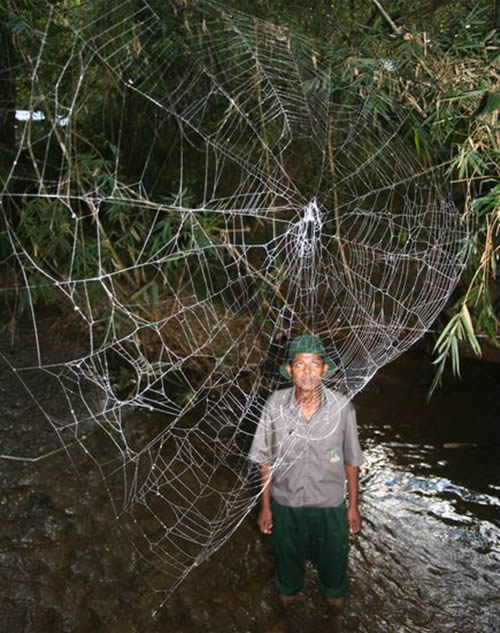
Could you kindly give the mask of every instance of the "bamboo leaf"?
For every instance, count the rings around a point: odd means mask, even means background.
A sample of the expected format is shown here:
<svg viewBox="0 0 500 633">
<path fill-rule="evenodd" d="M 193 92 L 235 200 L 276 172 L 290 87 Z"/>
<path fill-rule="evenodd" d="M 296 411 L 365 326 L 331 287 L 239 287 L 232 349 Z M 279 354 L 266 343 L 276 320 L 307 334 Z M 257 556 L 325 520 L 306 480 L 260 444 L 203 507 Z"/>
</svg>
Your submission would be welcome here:
<svg viewBox="0 0 500 633">
<path fill-rule="evenodd" d="M 415 147 L 417 151 L 417 155 L 419 155 L 420 157 L 421 152 L 420 133 L 418 127 L 415 127 L 414 132 L 414 139 Z"/>
<path fill-rule="evenodd" d="M 130 297 L 130 302 L 132 302 L 136 300 L 141 296 L 145 294 L 156 282 L 153 280 L 143 286 Z"/>
<path fill-rule="evenodd" d="M 441 368 L 436 371 L 436 372 L 431 385 L 429 391 L 427 398 L 428 402 L 430 398 L 437 387 L 441 385 L 442 381 L 442 368 Z"/>
<path fill-rule="evenodd" d="M 444 361 L 445 361 L 447 357 L 449 352 L 449 348 L 447 347 L 437 358 L 432 361 L 432 364 L 437 365 L 438 365 Z"/>
<path fill-rule="evenodd" d="M 477 356 L 481 356 L 482 352 L 481 347 L 475 333 L 473 324 L 470 313 L 466 304 L 464 303 L 462 307 L 461 314 L 462 322 L 464 325 L 467 339 L 471 346 L 474 352 Z"/>
<path fill-rule="evenodd" d="M 456 337 L 452 337 L 450 344 L 450 354 L 452 371 L 455 376 L 460 376 L 460 357 L 458 345 L 458 341 Z"/>
<path fill-rule="evenodd" d="M 487 97 L 484 101 L 484 103 L 478 112 L 478 115 L 481 116 L 491 114 L 496 111 L 500 108 L 500 92 L 489 92 Z"/>
<path fill-rule="evenodd" d="M 470 313 L 468 308 L 466 304 L 464 303 L 461 310 L 462 314 L 462 320 L 464 323 L 467 329 L 474 334 L 472 321 Z"/>
<path fill-rule="evenodd" d="M 152 281 L 152 287 L 151 285 L 152 295 L 152 301 L 153 305 L 158 305 L 160 301 L 159 294 L 159 286 L 157 282 L 156 281 Z"/>
<path fill-rule="evenodd" d="M 491 342 L 493 342 L 494 345 L 498 346 L 499 344 L 497 336 L 497 333 L 493 324 L 492 320 L 491 320 L 487 318 L 484 321 L 483 326 L 489 337 Z"/>
<path fill-rule="evenodd" d="M 436 342 L 434 349 L 439 349 L 442 343 L 448 339 L 448 335 L 453 328 L 456 327 L 456 323 L 460 315 L 454 315 L 448 322 L 441 332 Z"/>
</svg>

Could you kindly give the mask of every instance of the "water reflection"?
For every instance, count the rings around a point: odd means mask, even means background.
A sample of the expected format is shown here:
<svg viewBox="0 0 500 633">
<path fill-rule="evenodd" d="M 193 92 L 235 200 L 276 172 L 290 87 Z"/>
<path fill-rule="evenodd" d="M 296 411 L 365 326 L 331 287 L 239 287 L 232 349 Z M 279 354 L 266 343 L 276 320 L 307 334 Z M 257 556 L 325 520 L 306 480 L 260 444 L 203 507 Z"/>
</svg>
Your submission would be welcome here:
<svg viewBox="0 0 500 633">
<path fill-rule="evenodd" d="M 440 468 L 454 470 L 463 455 L 456 451 L 443 457 L 445 449 L 441 446 L 394 441 L 382 442 L 383 431 L 377 430 L 367 436 L 367 464 L 362 484 L 365 521 L 363 535 L 352 544 L 353 589 L 350 602 L 353 607 L 347 617 L 350 629 L 361 633 L 389 631 L 404 633 L 449 631 L 464 633 L 493 632 L 498 630 L 500 584 L 499 579 L 500 537 L 498 509 L 500 502 L 496 496 L 467 488 L 447 478 L 433 475 Z M 491 451 L 486 460 L 498 459 L 498 451 Z M 476 452 L 476 458 L 485 459 L 484 455 Z"/>
</svg>

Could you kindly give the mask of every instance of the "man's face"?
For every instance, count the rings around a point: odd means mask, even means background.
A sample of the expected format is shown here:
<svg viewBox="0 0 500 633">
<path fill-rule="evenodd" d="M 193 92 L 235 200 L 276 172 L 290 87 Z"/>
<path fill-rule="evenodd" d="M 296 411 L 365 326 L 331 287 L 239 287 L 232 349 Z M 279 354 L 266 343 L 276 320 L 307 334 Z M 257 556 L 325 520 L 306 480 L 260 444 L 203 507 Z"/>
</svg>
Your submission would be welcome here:
<svg viewBox="0 0 500 633">
<path fill-rule="evenodd" d="M 328 371 L 328 365 L 324 363 L 320 355 L 311 353 L 301 353 L 295 355 L 294 359 L 287 365 L 286 369 L 290 374 L 296 386 L 304 391 L 310 391 L 318 387 L 321 381 L 322 376 Z"/>
</svg>

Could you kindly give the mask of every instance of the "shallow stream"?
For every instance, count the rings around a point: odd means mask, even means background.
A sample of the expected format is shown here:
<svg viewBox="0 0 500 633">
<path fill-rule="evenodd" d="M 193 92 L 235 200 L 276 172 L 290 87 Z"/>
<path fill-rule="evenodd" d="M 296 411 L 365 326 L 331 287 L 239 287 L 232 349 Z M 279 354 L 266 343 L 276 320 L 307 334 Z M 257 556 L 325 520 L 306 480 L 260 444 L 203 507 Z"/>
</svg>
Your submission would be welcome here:
<svg viewBox="0 0 500 633">
<path fill-rule="evenodd" d="M 493 633 L 500 630 L 500 492 L 499 365 L 466 363 L 462 382 L 449 379 L 427 406 L 426 393 L 432 370 L 427 355 L 415 350 L 381 371 L 355 402 L 367 461 L 361 473 L 363 532 L 352 540 L 350 565 L 351 585 L 344 625 L 345 633 Z M 106 494 L 88 457 L 60 451 L 36 462 L 0 458 L 0 632 L 5 633 L 267 633 L 282 631 L 282 617 L 271 582 L 273 563 L 268 540 L 257 532 L 254 513 L 248 516 L 232 539 L 207 562 L 193 571 L 155 617 L 151 617 L 163 597 L 150 589 L 150 572 L 140 565 L 130 544 L 126 526 L 116 527 Z M 21 386 L 8 365 L 25 365 L 31 353 L 30 339 L 19 336 L 13 348 L 3 331 L 0 347 L 0 453 L 4 456 L 37 457 L 60 447 L 53 429 Z M 327 619 L 309 569 L 307 587 L 290 617 L 290 627 L 305 633 L 336 630 Z M 41 383 L 32 385 L 38 401 L 51 399 L 50 390 Z"/>
</svg>

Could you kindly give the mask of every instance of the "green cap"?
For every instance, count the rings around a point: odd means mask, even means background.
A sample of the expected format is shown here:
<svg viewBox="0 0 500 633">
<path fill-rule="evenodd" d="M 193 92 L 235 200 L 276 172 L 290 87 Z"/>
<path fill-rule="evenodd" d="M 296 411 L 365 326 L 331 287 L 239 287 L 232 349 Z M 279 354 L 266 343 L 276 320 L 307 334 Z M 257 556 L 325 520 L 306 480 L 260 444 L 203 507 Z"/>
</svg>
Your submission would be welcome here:
<svg viewBox="0 0 500 633">
<path fill-rule="evenodd" d="M 328 371 L 322 376 L 325 378 L 331 376 L 337 368 L 336 364 L 331 359 L 327 357 L 325 348 L 320 338 L 309 334 L 306 334 L 298 336 L 290 343 L 286 360 L 280 367 L 280 371 L 281 375 L 289 380 L 292 378 L 286 369 L 286 367 L 294 358 L 296 354 L 307 353 L 320 355 L 324 363 L 328 365 Z"/>
</svg>

